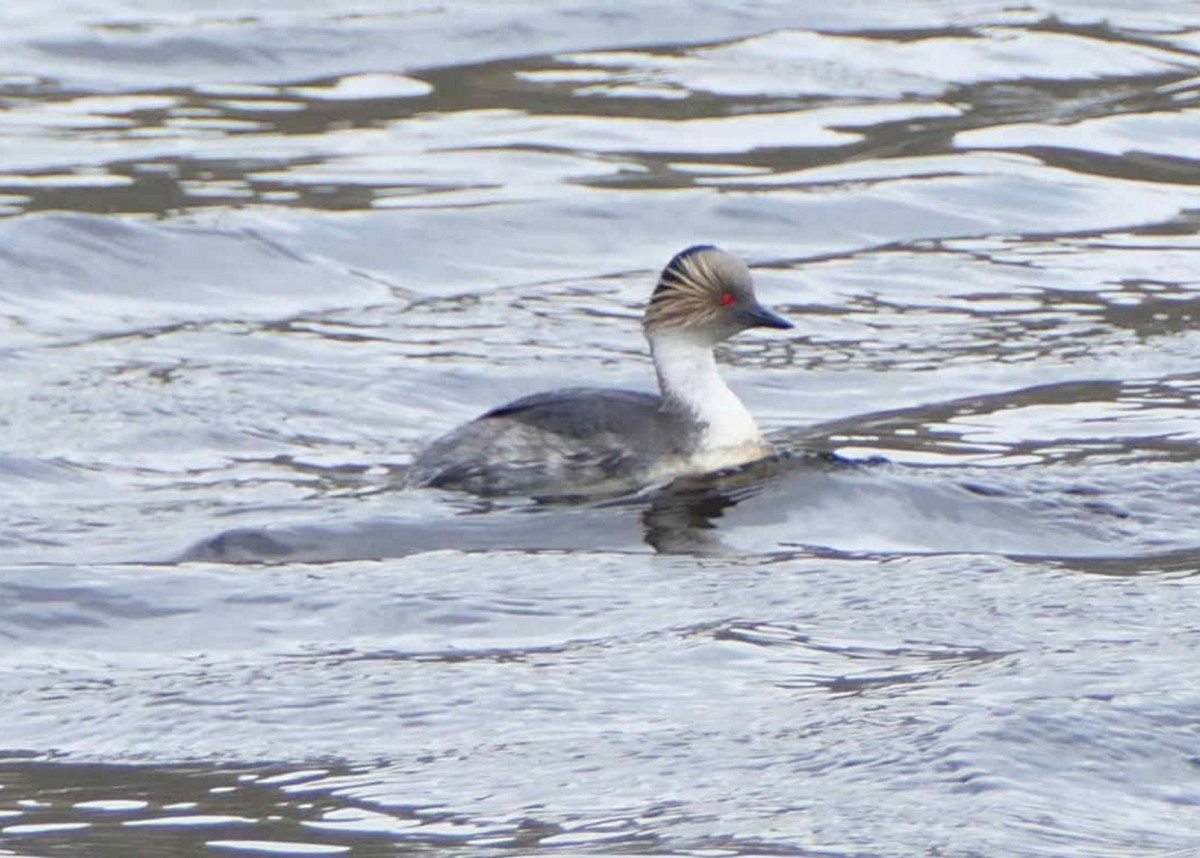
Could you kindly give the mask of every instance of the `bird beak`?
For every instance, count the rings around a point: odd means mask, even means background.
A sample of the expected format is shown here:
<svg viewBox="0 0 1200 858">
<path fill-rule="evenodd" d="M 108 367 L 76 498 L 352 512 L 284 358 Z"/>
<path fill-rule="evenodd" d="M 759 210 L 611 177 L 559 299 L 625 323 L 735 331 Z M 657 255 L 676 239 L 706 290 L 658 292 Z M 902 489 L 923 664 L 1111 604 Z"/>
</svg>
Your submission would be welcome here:
<svg viewBox="0 0 1200 858">
<path fill-rule="evenodd" d="M 748 327 L 765 327 L 779 329 L 790 329 L 794 327 L 793 323 L 765 308 L 756 302 L 738 313 L 739 320 Z"/>
</svg>

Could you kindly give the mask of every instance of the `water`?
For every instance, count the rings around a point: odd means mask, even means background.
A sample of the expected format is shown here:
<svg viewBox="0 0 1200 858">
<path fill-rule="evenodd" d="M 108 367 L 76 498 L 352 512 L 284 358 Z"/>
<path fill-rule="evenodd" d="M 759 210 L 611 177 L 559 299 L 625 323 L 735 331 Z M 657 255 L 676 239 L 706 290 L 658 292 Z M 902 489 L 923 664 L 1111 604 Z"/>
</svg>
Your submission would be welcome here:
<svg viewBox="0 0 1200 858">
<path fill-rule="evenodd" d="M 47 856 L 514 854 L 1169 856 L 1200 854 L 1200 695 L 1198 410 L 1200 5 L 1181 2 L 722 4 L 479 3 L 257 4 L 55 0 L 0 9 L 0 725 L 0 854 Z M 753 262 L 762 300 L 798 323 L 795 332 L 743 335 L 721 353 L 727 376 L 786 456 L 745 473 L 591 504 L 544 505 L 398 490 L 405 462 L 423 442 L 505 399 L 564 384 L 649 388 L 653 378 L 636 320 L 657 271 L 679 248 L 714 241 Z"/>
</svg>

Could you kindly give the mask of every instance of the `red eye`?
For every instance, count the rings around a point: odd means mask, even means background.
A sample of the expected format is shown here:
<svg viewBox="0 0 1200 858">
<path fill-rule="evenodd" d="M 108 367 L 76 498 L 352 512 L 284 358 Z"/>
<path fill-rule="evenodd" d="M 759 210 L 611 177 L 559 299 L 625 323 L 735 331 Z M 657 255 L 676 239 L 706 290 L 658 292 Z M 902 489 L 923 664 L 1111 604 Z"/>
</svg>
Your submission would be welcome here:
<svg viewBox="0 0 1200 858">
<path fill-rule="evenodd" d="M 732 305 L 736 301 L 735 296 L 731 293 L 723 293 L 720 297 L 720 303 L 724 306 L 728 306 Z"/>
</svg>

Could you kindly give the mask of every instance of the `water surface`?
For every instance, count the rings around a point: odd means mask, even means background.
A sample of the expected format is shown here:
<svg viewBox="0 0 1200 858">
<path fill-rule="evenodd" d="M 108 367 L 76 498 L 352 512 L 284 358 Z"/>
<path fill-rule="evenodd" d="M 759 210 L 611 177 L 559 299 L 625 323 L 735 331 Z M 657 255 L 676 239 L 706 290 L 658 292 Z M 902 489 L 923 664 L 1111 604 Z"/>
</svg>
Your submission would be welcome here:
<svg viewBox="0 0 1200 858">
<path fill-rule="evenodd" d="M 513 854 L 1167 856 L 1199 849 L 1198 413 L 1200 6 L 1177 2 L 818 4 L 371 3 L 353 8 L 317 0 L 266 10 L 235 0 L 188 12 L 172 2 L 24 3 L 0 12 L 0 630 L 0 851 L 36 856 Z M 763 301 L 796 321 L 795 331 L 745 334 L 721 351 L 724 372 L 786 456 L 749 473 L 585 504 L 498 502 L 396 487 L 419 445 L 503 400 L 558 385 L 652 386 L 637 317 L 657 271 L 679 248 L 717 242 L 752 263 Z"/>
</svg>

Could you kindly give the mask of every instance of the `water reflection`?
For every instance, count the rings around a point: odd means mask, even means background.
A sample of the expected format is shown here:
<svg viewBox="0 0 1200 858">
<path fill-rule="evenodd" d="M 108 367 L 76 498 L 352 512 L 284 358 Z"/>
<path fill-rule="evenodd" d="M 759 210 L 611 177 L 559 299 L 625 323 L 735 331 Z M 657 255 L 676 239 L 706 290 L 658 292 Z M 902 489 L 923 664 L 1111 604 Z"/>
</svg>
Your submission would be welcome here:
<svg viewBox="0 0 1200 858">
<path fill-rule="evenodd" d="M 725 510 L 752 496 L 778 474 L 807 465 L 848 467 L 852 464 L 824 455 L 769 459 L 725 474 L 687 479 L 634 496 L 608 500 L 546 499 L 539 501 L 494 501 L 463 496 L 453 499 L 461 514 L 433 521 L 362 521 L 339 528 L 309 527 L 233 530 L 203 541 L 178 558 L 183 561 L 256 562 L 324 562 L 406 556 L 427 551 L 449 550 L 468 551 L 486 550 L 555 551 L 636 550 L 641 543 L 663 554 L 717 555 L 734 551 L 719 538 L 718 522 Z"/>
<path fill-rule="evenodd" d="M 368 517 L 336 526 L 318 524 L 232 530 L 197 543 L 178 560 L 247 563 L 326 562 L 406 556 L 428 551 L 638 551 L 647 546 L 657 553 L 707 556 L 768 555 L 786 557 L 800 551 L 873 552 L 976 552 L 1064 557 L 1102 553 L 1129 541 L 1128 512 L 1111 502 L 1101 488 L 1064 484 L 1030 494 L 993 473 L 967 480 L 960 473 L 896 469 L 882 458 L 849 460 L 835 454 L 801 451 L 779 455 L 730 472 L 681 480 L 636 496 L 606 500 L 495 501 L 452 497 L 459 514 L 419 520 Z M 852 441 L 843 430 L 829 438 Z"/>
<path fill-rule="evenodd" d="M 51 850 L 51 854 L 85 854 L 102 858 L 144 854 L 205 854 L 211 849 L 230 850 L 237 854 L 276 854 L 305 855 L 368 854 L 350 849 L 344 833 L 320 824 L 329 811 L 301 798 L 290 798 L 279 788 L 288 783 L 316 776 L 349 773 L 348 769 L 297 772 L 279 768 L 100 765 L 7 761 L 0 763 L 0 786 L 5 796 L 21 796 L 20 801 L 0 801 L 0 833 L 8 843 L 32 851 Z"/>
<path fill-rule="evenodd" d="M 845 169 L 866 162 L 879 171 L 896 158 L 943 157 L 943 174 L 957 173 L 971 150 L 1022 152 L 1049 167 L 1102 176 L 1186 184 L 1195 180 L 1196 162 L 1181 156 L 1179 110 L 1196 99 L 1194 64 L 1169 38 L 1132 47 L 1120 30 L 1048 19 L 976 32 L 960 27 L 827 33 L 793 29 L 670 50 L 573 52 L 423 68 L 419 75 L 357 72 L 280 84 L 211 81 L 101 95 L 32 76 L 0 79 L 0 95 L 9 103 L 0 127 L 11 144 L 0 183 L 10 213 L 56 210 L 167 215 L 189 209 L 252 203 L 325 210 L 361 209 L 426 197 L 431 205 L 506 200 L 509 189 L 555 180 L 583 186 L 663 189 L 719 185 L 727 191 L 821 187 L 823 168 Z M 1037 75 L 1015 82 L 1010 74 L 1037 57 Z M 1130 151 L 1154 140 L 1161 151 Z"/>
</svg>

